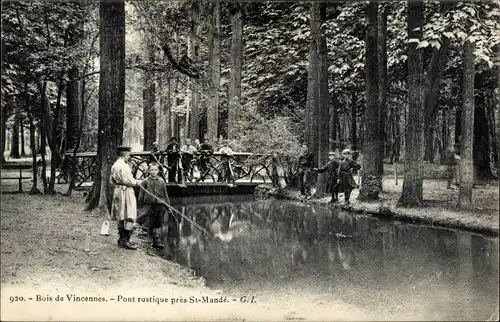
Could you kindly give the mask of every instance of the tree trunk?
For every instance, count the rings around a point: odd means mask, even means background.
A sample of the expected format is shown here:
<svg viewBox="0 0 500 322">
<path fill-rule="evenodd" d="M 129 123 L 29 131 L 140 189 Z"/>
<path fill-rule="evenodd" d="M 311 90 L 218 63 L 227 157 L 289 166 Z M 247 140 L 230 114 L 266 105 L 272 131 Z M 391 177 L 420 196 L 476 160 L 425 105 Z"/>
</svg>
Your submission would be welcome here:
<svg viewBox="0 0 500 322">
<path fill-rule="evenodd" d="M 6 106 L 3 106 L 1 109 L 1 136 L 1 142 L 0 140 L 1 148 L 2 158 L 1 162 L 4 163 L 5 161 L 4 152 L 5 154 L 5 147 L 6 141 L 7 129 L 6 125 L 8 116 L 8 110 Z"/>
<path fill-rule="evenodd" d="M 190 105 L 189 109 L 191 113 L 189 125 L 189 136 L 193 142 L 197 139 L 200 139 L 199 128 L 199 98 L 197 86 L 196 82 L 192 80 L 189 80 L 189 89 L 191 98 L 190 101 Z M 199 20 L 199 5 L 197 2 L 193 2 L 192 6 L 191 17 L 192 17 L 190 35 L 190 47 L 189 58 L 196 64 L 198 60 L 199 44 L 198 40 L 200 31 Z"/>
<path fill-rule="evenodd" d="M 352 97 L 351 98 L 351 146 L 352 150 L 356 151 L 358 149 L 357 146 L 357 109 L 356 102 L 357 104 L 356 91 L 354 87 L 351 93 Z"/>
<path fill-rule="evenodd" d="M 243 28 L 241 4 L 237 3 L 233 5 L 231 18 L 232 28 L 231 57 L 231 73 L 229 87 L 229 94 L 228 101 L 229 99 L 228 114 L 228 128 L 227 132 L 229 138 L 234 138 L 236 134 L 234 129 L 240 113 L 241 95 L 242 58 L 243 46 Z"/>
<path fill-rule="evenodd" d="M 81 85 L 79 81 L 75 81 L 68 84 L 66 90 L 67 109 L 66 118 L 66 143 L 67 151 L 73 152 L 77 144 L 78 137 L 79 131 L 79 123 L 80 115 L 82 108 L 82 104 L 80 87 Z M 79 76 L 79 72 L 78 68 L 74 67 L 69 71 L 69 78 L 74 79 Z"/>
<path fill-rule="evenodd" d="M 387 106 L 388 80 L 387 69 L 387 19 L 389 8 L 387 3 L 383 3 L 379 5 L 378 20 L 377 42 L 378 54 L 378 76 L 379 74 L 378 82 L 379 86 L 378 89 L 379 107 L 381 116 L 380 117 L 380 130 L 382 138 L 378 141 L 383 145 L 378 148 L 382 151 L 386 150 L 383 156 L 388 156 L 390 152 L 387 148 L 391 145 L 385 145 L 383 141 L 388 142 L 389 135 L 390 130 L 387 124 L 388 115 Z M 382 167 L 379 171 L 382 176 L 383 172 L 383 161 L 378 164 Z"/>
<path fill-rule="evenodd" d="M 24 126 L 23 121 L 24 121 L 21 117 L 19 121 L 20 133 L 20 140 L 21 152 L 21 156 L 23 156 L 24 157 L 26 155 L 25 148 L 24 129 Z"/>
<path fill-rule="evenodd" d="M 474 135 L 473 150 L 474 170 L 475 178 L 482 179 L 491 179 L 493 176 L 490 163 L 490 142 L 488 121 L 486 117 L 484 94 L 476 98 L 476 102 L 474 112 Z"/>
<path fill-rule="evenodd" d="M 153 147 L 153 144 L 156 140 L 157 135 L 156 122 L 157 117 L 155 107 L 155 92 L 156 90 L 154 80 L 154 76 L 152 72 L 146 71 L 144 77 L 143 105 L 143 138 L 144 136 L 143 149 L 145 151 L 151 151 Z M 148 58 L 150 63 L 154 63 L 155 59 L 154 54 L 154 50 L 150 44 L 146 44 L 147 48 L 147 52 Z"/>
<path fill-rule="evenodd" d="M 19 159 L 20 157 L 19 144 L 19 125 L 20 119 L 18 114 L 14 115 L 14 120 L 12 130 L 11 148 L 10 157 L 12 159 Z"/>
<path fill-rule="evenodd" d="M 383 127 L 381 128 L 382 121 L 381 106 L 379 106 L 379 90 L 382 91 L 384 87 L 379 81 L 378 74 L 379 69 L 377 43 L 378 25 L 377 21 L 378 17 L 378 3 L 375 1 L 370 1 L 366 7 L 366 19 L 367 23 L 366 40 L 365 68 L 366 98 L 365 125 L 365 132 L 363 142 L 363 161 L 362 182 L 358 199 L 363 200 L 376 200 L 382 189 L 383 159 Z"/>
<path fill-rule="evenodd" d="M 458 201 L 458 206 L 462 208 L 469 208 L 472 204 L 472 192 L 474 181 L 473 156 L 474 124 L 474 75 L 475 71 L 474 66 L 473 45 L 470 41 L 466 41 L 463 50 L 463 101 L 461 135 L 460 150 L 460 185 Z"/>
<path fill-rule="evenodd" d="M 220 73 L 220 69 L 221 37 L 220 33 L 221 29 L 220 18 L 220 5 L 218 0 L 213 4 L 212 21 L 214 26 L 213 33 L 213 50 L 211 60 L 211 101 L 207 107 L 207 135 L 211 142 L 216 142 L 218 137 L 219 99 Z"/>
<path fill-rule="evenodd" d="M 314 115 L 316 96 L 317 98 L 318 87 L 316 75 L 317 75 L 318 64 L 316 52 L 315 42 L 311 40 L 309 51 L 308 74 L 307 92 L 306 103 L 305 115 L 304 128 L 304 143 L 307 144 L 310 149 L 314 146 L 315 138 L 315 133 L 317 133 L 314 129 Z"/>
<path fill-rule="evenodd" d="M 329 142 L 329 126 L 330 96 L 328 86 L 328 70 L 329 66 L 328 59 L 327 41 L 325 36 L 318 32 L 316 40 L 318 51 L 318 73 L 317 77 L 318 81 L 318 92 L 317 119 L 318 143 L 316 155 L 318 166 L 328 162 Z M 317 193 L 325 193 L 328 181 L 328 174 L 325 172 L 318 175 Z M 318 8 L 314 11 L 318 11 L 320 22 L 320 26 L 326 19 L 326 2 L 316 2 Z"/>
<path fill-rule="evenodd" d="M 434 48 L 433 54 L 431 60 L 427 73 L 424 90 L 424 104 L 425 112 L 424 110 L 425 118 L 424 127 L 425 149 L 424 161 L 434 162 L 435 151 L 434 142 L 436 129 L 438 109 L 437 103 L 439 91 L 439 82 L 441 78 L 441 71 L 446 62 L 446 54 L 449 47 L 449 39 L 443 36 L 441 49 Z"/>
<path fill-rule="evenodd" d="M 404 206 L 421 206 L 423 201 L 423 173 L 422 164 L 424 151 L 423 150 L 423 136 L 424 110 L 422 92 L 422 50 L 417 49 L 417 42 L 412 42 L 408 44 L 408 89 L 409 109 L 406 129 L 405 150 L 405 157 L 404 180 L 402 193 L 399 200 L 399 205 Z M 424 20 L 423 15 L 424 6 L 422 1 L 408 0 L 408 39 L 414 39 L 421 40 L 422 36 L 422 29 Z"/>
<path fill-rule="evenodd" d="M 55 178 L 56 168 L 58 168 L 62 160 L 61 152 L 61 143 L 57 139 L 60 135 L 59 117 L 61 110 L 61 102 L 63 87 L 59 84 L 55 111 L 54 113 L 52 122 L 49 124 L 53 127 L 45 127 L 47 132 L 52 131 L 52 140 L 49 140 L 49 143 L 51 151 L 51 158 L 50 179 L 48 189 L 48 193 L 52 194 L 56 194 L 55 187 Z M 47 100 L 47 105 L 44 106 L 48 111 L 50 108 Z"/>
<path fill-rule="evenodd" d="M 102 0 L 100 4 L 100 68 L 98 138 L 97 162 L 94 185 L 89 203 L 89 209 L 100 207 L 110 210 L 112 199 L 111 185 L 109 184 L 110 170 L 117 157 L 116 148 L 122 143 L 124 116 L 125 76 L 125 4 L 123 0 L 108 1 Z"/>
</svg>

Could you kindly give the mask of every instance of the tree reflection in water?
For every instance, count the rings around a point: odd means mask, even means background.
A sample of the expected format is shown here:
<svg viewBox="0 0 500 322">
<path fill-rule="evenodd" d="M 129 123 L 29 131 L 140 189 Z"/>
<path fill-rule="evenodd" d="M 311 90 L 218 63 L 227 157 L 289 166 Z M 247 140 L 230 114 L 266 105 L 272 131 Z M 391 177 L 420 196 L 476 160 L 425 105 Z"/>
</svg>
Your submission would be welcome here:
<svg viewBox="0 0 500 322">
<path fill-rule="evenodd" d="M 493 306 L 497 298 L 495 290 L 498 280 L 498 240 L 458 231 L 390 221 L 382 221 L 366 216 L 356 216 L 290 202 L 271 201 L 253 202 L 243 202 L 191 205 L 186 205 L 182 208 L 185 215 L 208 231 L 208 236 L 186 220 L 179 219 L 178 238 L 179 244 L 175 252 L 175 260 L 193 269 L 213 283 L 249 280 L 259 283 L 289 283 L 299 280 L 307 280 L 309 285 L 316 285 L 331 292 L 344 288 L 372 289 L 378 292 L 385 292 L 389 298 L 393 294 L 401 294 L 424 305 L 430 296 L 436 298 L 431 310 L 442 310 L 448 300 L 461 303 L 452 317 L 474 311 L 480 314 Z"/>
</svg>

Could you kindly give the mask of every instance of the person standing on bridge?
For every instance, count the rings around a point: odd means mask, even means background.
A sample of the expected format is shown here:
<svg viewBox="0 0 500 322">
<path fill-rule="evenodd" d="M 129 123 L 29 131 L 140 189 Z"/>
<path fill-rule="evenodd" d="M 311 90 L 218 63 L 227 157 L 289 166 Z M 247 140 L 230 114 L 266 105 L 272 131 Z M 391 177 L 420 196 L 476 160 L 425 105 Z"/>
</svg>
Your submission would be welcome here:
<svg viewBox="0 0 500 322">
<path fill-rule="evenodd" d="M 141 184 L 142 180 L 138 180 L 133 177 L 131 169 L 127 162 L 129 159 L 130 147 L 122 146 L 117 147 L 118 160 L 111 166 L 110 183 L 114 186 L 111 212 L 112 216 L 112 219 L 118 221 L 118 231 L 119 233 L 118 246 L 127 249 L 137 249 L 137 246 L 131 243 L 130 239 L 132 235 L 135 221 L 137 217 L 137 209 L 135 193 L 133 187 Z"/>
<path fill-rule="evenodd" d="M 170 144 L 169 144 L 166 149 L 167 155 L 166 161 L 167 159 L 168 177 L 168 182 L 177 182 L 176 177 L 177 174 L 179 170 L 179 164 L 180 152 L 179 145 L 177 142 L 177 138 L 173 136 L 170 140 Z M 181 181 L 181 178 L 179 178 L 179 181 Z"/>
</svg>

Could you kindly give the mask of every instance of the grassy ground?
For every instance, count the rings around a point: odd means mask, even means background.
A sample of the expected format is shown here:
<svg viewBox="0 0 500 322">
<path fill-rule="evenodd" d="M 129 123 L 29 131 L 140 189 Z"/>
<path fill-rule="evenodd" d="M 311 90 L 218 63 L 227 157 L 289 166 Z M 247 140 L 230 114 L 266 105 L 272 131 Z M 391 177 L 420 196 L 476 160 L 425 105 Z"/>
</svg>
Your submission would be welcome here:
<svg viewBox="0 0 500 322">
<path fill-rule="evenodd" d="M 407 221 L 427 223 L 438 226 L 460 228 L 468 230 L 498 235 L 499 223 L 499 192 L 498 181 L 490 181 L 478 183 L 473 190 L 473 206 L 469 209 L 461 209 L 457 208 L 458 188 L 454 186 L 447 190 L 447 180 L 425 179 L 423 189 L 424 207 L 408 208 L 398 207 L 397 203 L 402 191 L 403 179 L 398 179 L 398 185 L 392 176 L 385 176 L 383 182 L 383 191 L 380 195 L 380 200 L 373 202 L 361 202 L 357 200 L 359 189 L 353 191 L 351 197 L 351 204 L 344 204 L 343 194 L 339 194 L 341 201 L 335 204 L 330 204 L 330 196 L 318 197 L 303 201 L 312 204 L 319 204 L 344 210 L 370 214 L 377 216 L 384 216 Z M 294 190 L 285 190 L 280 193 L 280 197 L 296 200 L 302 200 L 298 191 Z"/>
</svg>

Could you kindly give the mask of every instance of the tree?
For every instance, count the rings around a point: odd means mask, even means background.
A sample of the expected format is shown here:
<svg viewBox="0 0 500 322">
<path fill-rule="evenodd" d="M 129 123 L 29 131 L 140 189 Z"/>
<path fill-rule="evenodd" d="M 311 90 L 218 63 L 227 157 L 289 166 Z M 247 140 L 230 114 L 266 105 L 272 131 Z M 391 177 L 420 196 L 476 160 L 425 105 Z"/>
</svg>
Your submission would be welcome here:
<svg viewBox="0 0 500 322">
<path fill-rule="evenodd" d="M 200 22 L 199 11 L 199 5 L 196 1 L 192 3 L 190 32 L 189 37 L 189 47 L 188 49 L 189 53 L 188 55 L 192 62 L 196 64 L 198 60 L 199 52 Z M 198 87 L 195 81 L 191 80 L 189 82 L 190 99 L 189 103 L 190 107 L 189 136 L 193 141 L 200 138 L 199 131 L 199 102 Z"/>
<path fill-rule="evenodd" d="M 116 159 L 116 147 L 122 143 L 124 116 L 125 81 L 125 4 L 123 0 L 111 1 L 101 0 L 100 5 L 100 29 L 100 69 L 98 139 L 97 164 L 95 178 L 92 193 L 89 200 L 88 208 L 93 209 L 99 207 L 106 207 L 109 211 L 112 201 L 112 193 L 109 179 L 111 166 Z"/>
<path fill-rule="evenodd" d="M 156 140 L 157 135 L 156 120 L 157 116 L 155 106 L 155 95 L 156 89 L 154 77 L 154 73 L 152 71 L 146 70 L 143 76 L 144 83 L 143 98 L 143 128 L 144 134 L 143 151 L 151 151 L 153 147 L 153 144 Z M 150 63 L 154 63 L 155 59 L 155 54 L 153 45 L 151 44 L 151 40 L 148 39 L 144 45 L 146 48 L 146 55 Z"/>
<path fill-rule="evenodd" d="M 211 55 L 210 56 L 211 84 L 211 97 L 209 105 L 207 107 L 207 135 L 211 142 L 215 142 L 218 137 L 219 102 L 220 71 L 221 49 L 221 39 L 220 4 L 218 0 L 217 0 L 212 5 L 212 34 L 211 38 L 213 39 Z"/>
<path fill-rule="evenodd" d="M 404 180 L 402 193 L 399 200 L 399 205 L 404 206 L 418 206 L 422 205 L 423 199 L 423 183 L 422 164 L 424 152 L 423 139 L 423 122 L 422 79 L 422 50 L 417 48 L 418 44 L 422 37 L 423 18 L 423 1 L 420 0 L 416 1 L 410 0 L 408 3 L 407 17 L 408 21 L 408 83 L 408 91 L 409 107 L 406 132 L 405 157 Z"/>
<path fill-rule="evenodd" d="M 474 125 L 474 48 L 471 41 L 467 40 L 464 45 L 463 52 L 463 99 L 461 135 L 460 150 L 460 184 L 458 202 L 458 206 L 462 208 L 469 208 L 472 204 L 472 192 L 474 181 L 473 151 Z"/>
<path fill-rule="evenodd" d="M 228 110 L 228 137 L 234 137 L 234 126 L 240 113 L 241 95 L 241 84 L 242 64 L 243 42 L 243 33 L 242 10 L 240 3 L 236 3 L 230 6 L 232 29 L 231 56 L 231 73 L 229 87 L 229 95 L 228 99 L 229 103 Z"/>
<path fill-rule="evenodd" d="M 383 159 L 383 134 L 381 105 L 379 105 L 378 52 L 378 5 L 377 1 L 372 1 L 367 4 L 366 11 L 367 30 L 366 33 L 366 61 L 365 66 L 366 82 L 366 101 L 365 124 L 365 133 L 363 143 L 363 160 L 362 183 L 359 195 L 359 200 L 369 200 L 378 199 L 378 195 L 382 189 Z"/>
<path fill-rule="evenodd" d="M 377 43 L 378 55 L 378 94 L 380 114 L 379 120 L 380 122 L 380 132 L 383 137 L 379 141 L 382 145 L 379 150 L 385 150 L 384 155 L 388 155 L 391 146 L 388 132 L 389 132 L 387 108 L 388 84 L 387 48 L 387 20 L 389 9 L 389 4 L 385 3 L 379 4 L 378 17 Z M 383 162 L 379 162 L 378 166 L 382 168 L 379 169 L 380 174 L 383 174 Z"/>
<path fill-rule="evenodd" d="M 20 137 L 19 136 L 19 125 L 20 121 L 19 114 L 15 114 L 12 129 L 12 135 L 11 148 L 10 157 L 13 159 L 19 159 L 20 157 L 19 142 Z"/>
</svg>

